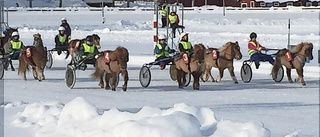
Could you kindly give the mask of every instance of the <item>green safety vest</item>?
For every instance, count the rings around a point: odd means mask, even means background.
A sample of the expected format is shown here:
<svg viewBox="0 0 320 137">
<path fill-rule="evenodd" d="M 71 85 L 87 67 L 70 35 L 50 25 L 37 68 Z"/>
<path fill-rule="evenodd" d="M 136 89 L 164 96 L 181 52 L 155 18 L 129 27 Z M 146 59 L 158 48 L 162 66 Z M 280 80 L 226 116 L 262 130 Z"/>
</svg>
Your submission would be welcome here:
<svg viewBox="0 0 320 137">
<path fill-rule="evenodd" d="M 82 44 L 84 48 L 84 50 L 85 54 L 86 52 L 90 54 L 93 54 L 94 53 L 95 45 L 94 43 L 92 46 L 87 45 L 85 42 Z M 84 57 L 86 57 L 86 55 L 81 56 Z"/>
<path fill-rule="evenodd" d="M 12 47 L 12 49 L 17 50 L 21 50 L 22 43 L 19 39 L 17 42 L 12 40 L 10 40 L 10 43 Z"/>
<path fill-rule="evenodd" d="M 248 52 L 250 57 L 251 55 L 257 52 L 256 50 L 253 50 L 253 49 L 248 49 Z M 258 42 L 255 43 L 256 42 L 250 41 L 249 43 L 256 47 L 259 45 L 260 45 Z M 257 43 L 257 44 L 256 44 Z"/>
<path fill-rule="evenodd" d="M 165 5 L 165 7 L 163 4 L 161 12 L 161 16 L 167 16 L 168 6 Z"/>
<path fill-rule="evenodd" d="M 155 54 L 156 59 L 157 58 L 164 55 L 164 56 L 169 57 L 169 53 L 167 52 L 169 48 L 167 44 L 165 47 L 165 51 L 157 54 Z M 162 50 L 162 48 L 161 44 L 158 43 L 156 46 L 157 46 L 159 50 Z"/>
<path fill-rule="evenodd" d="M 65 33 L 62 37 L 60 34 L 58 34 L 59 42 L 63 43 L 66 42 L 67 37 Z"/>
<path fill-rule="evenodd" d="M 184 49 L 187 51 L 191 49 L 192 47 L 190 42 L 183 41 L 179 42 L 182 44 Z"/>
<path fill-rule="evenodd" d="M 171 24 L 176 22 L 178 17 L 176 16 L 178 15 L 171 16 L 173 15 L 169 15 L 169 17 L 168 15 L 169 21 Z"/>
</svg>

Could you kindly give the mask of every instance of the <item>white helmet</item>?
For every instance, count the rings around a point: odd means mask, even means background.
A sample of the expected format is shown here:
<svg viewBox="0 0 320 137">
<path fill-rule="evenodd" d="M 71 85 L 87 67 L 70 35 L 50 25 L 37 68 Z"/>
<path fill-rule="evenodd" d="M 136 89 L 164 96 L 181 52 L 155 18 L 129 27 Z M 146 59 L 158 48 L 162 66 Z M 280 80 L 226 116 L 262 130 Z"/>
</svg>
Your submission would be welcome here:
<svg viewBox="0 0 320 137">
<path fill-rule="evenodd" d="M 63 30 L 64 32 L 65 28 L 62 26 L 61 25 L 58 29 L 59 31 Z"/>
<path fill-rule="evenodd" d="M 189 34 L 188 33 L 181 33 L 180 38 L 180 39 L 184 38 L 182 37 Z"/>
<path fill-rule="evenodd" d="M 161 33 L 158 37 L 158 40 L 165 39 L 166 39 L 166 35 L 162 34 Z"/>
<path fill-rule="evenodd" d="M 19 33 L 16 31 L 11 34 L 12 38 L 14 36 L 19 36 Z"/>
<path fill-rule="evenodd" d="M 67 21 L 67 19 L 66 18 L 62 18 L 61 21 Z"/>
</svg>

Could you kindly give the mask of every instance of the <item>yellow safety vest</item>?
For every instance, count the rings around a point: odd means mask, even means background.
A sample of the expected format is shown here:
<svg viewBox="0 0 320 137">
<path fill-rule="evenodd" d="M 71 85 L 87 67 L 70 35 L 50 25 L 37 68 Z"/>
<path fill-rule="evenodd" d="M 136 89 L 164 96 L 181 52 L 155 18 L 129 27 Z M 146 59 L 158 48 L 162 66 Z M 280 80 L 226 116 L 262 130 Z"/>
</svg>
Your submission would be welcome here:
<svg viewBox="0 0 320 137">
<path fill-rule="evenodd" d="M 17 50 L 21 50 L 22 43 L 19 39 L 17 42 L 12 40 L 10 40 L 10 43 L 12 47 L 12 49 Z"/>
<path fill-rule="evenodd" d="M 257 51 L 253 49 L 249 49 L 248 47 L 248 51 L 249 55 L 250 56 L 255 53 L 257 52 Z M 252 41 L 249 42 L 249 43 L 256 47 L 259 46 L 261 45 L 256 41 L 256 43 Z M 257 42 L 257 46 L 256 44 Z"/>
<path fill-rule="evenodd" d="M 168 6 L 166 5 L 164 6 L 163 4 L 161 12 L 161 16 L 167 16 Z"/>
<path fill-rule="evenodd" d="M 82 44 L 84 48 L 84 50 L 85 54 L 86 52 L 90 54 L 93 54 L 94 53 L 95 45 L 94 43 L 92 46 L 87 45 L 85 42 Z M 81 56 L 84 57 L 86 57 L 86 55 Z"/>
<path fill-rule="evenodd" d="M 171 24 L 176 22 L 178 17 L 176 16 L 178 15 L 172 15 L 174 16 L 170 15 L 168 16 L 169 20 L 169 21 Z"/>
<path fill-rule="evenodd" d="M 187 51 L 191 49 L 191 47 L 192 47 L 190 42 L 183 41 L 179 42 L 182 44 L 184 49 Z"/>
<path fill-rule="evenodd" d="M 169 47 L 168 46 L 167 44 L 165 47 L 165 51 L 157 54 L 155 54 L 156 59 L 157 58 L 164 55 L 164 56 L 169 57 L 169 53 L 167 52 Z M 157 46 L 159 50 L 162 50 L 162 48 L 161 44 L 158 43 L 156 46 Z"/>
<path fill-rule="evenodd" d="M 67 37 L 65 33 L 62 37 L 60 34 L 58 34 L 59 42 L 63 43 L 66 42 Z"/>
</svg>

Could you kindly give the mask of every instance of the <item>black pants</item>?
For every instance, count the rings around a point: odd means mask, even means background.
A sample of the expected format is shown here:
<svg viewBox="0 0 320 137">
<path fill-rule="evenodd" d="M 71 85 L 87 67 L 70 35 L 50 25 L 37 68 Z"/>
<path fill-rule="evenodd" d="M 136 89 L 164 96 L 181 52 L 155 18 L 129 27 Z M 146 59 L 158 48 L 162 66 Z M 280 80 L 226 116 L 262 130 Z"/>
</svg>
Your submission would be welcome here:
<svg viewBox="0 0 320 137">
<path fill-rule="evenodd" d="M 170 26 L 172 29 L 173 38 L 177 37 L 176 36 L 176 29 L 179 28 L 185 29 L 184 28 L 184 26 L 179 25 L 176 23 L 171 23 Z"/>
<path fill-rule="evenodd" d="M 161 18 L 162 24 L 162 28 L 166 27 L 167 25 L 167 17 L 163 17 Z"/>
</svg>

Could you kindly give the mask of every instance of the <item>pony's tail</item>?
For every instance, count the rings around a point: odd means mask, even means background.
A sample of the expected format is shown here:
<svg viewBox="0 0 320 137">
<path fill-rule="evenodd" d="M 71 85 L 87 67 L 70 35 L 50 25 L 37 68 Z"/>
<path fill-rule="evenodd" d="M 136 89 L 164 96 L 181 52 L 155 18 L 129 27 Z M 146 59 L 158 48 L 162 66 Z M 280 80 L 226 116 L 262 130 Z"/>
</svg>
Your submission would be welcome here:
<svg viewBox="0 0 320 137">
<path fill-rule="evenodd" d="M 102 76 L 100 75 L 103 75 L 104 71 L 103 70 L 99 68 L 99 62 L 98 64 L 99 60 L 99 57 L 96 61 L 95 67 L 95 71 L 91 74 L 91 78 L 94 79 L 98 79 Z"/>
<path fill-rule="evenodd" d="M 27 63 L 25 58 L 27 57 L 22 55 L 24 54 L 22 54 L 19 58 L 18 73 L 18 74 L 23 75 L 27 72 L 25 71 L 29 71 L 29 65 Z"/>
<path fill-rule="evenodd" d="M 279 50 L 276 54 L 275 62 L 274 62 L 272 70 L 272 77 L 273 79 L 277 79 L 277 74 L 279 70 L 282 65 L 281 62 L 281 57 L 289 50 L 285 49 L 281 49 L 283 50 Z"/>
</svg>

